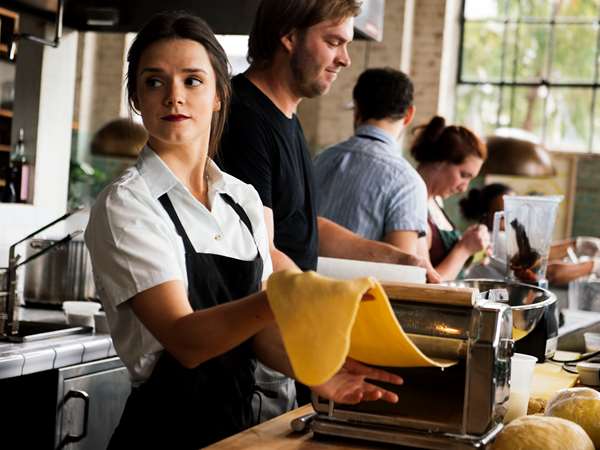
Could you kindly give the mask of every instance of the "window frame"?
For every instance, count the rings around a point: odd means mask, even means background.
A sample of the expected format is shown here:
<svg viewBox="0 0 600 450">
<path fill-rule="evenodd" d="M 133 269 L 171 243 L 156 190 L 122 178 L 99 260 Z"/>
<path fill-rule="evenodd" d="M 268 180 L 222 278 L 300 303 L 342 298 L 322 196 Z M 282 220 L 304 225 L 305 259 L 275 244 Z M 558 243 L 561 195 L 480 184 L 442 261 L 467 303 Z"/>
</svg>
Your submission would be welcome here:
<svg viewBox="0 0 600 450">
<path fill-rule="evenodd" d="M 509 12 L 510 1 L 505 1 L 505 12 L 504 17 L 488 17 L 469 19 L 465 16 L 466 0 L 461 0 L 459 19 L 459 27 L 458 56 L 455 89 L 455 93 L 463 86 L 490 86 L 498 89 L 495 128 L 507 126 L 500 123 L 506 100 L 510 102 L 509 108 L 511 119 L 514 115 L 516 88 L 545 88 L 549 94 L 552 88 L 567 89 L 591 89 L 591 100 L 589 122 L 588 127 L 589 135 L 586 149 L 581 150 L 565 149 L 563 144 L 548 150 L 582 154 L 600 153 L 600 128 L 595 132 L 595 122 L 596 114 L 600 115 L 600 111 L 596 110 L 596 104 L 599 98 L 600 78 L 600 1 L 597 6 L 597 13 L 595 19 L 557 17 L 554 10 L 548 18 L 537 18 L 524 16 L 510 17 Z M 595 27 L 596 39 L 594 57 L 593 82 L 558 82 L 550 80 L 552 68 L 556 27 L 564 25 L 575 26 L 579 25 Z M 501 61 L 500 66 L 500 76 L 498 81 L 469 79 L 463 76 L 465 43 L 465 27 L 467 23 L 478 23 L 485 24 L 494 23 L 503 25 L 502 40 L 500 48 Z M 519 44 L 519 39 L 515 39 L 515 46 L 511 63 L 507 65 L 507 41 L 508 29 L 512 24 L 519 30 L 522 25 L 541 25 L 549 27 L 549 39 L 544 61 L 545 77 L 541 77 L 538 81 L 516 81 L 516 72 L 518 65 L 519 50 L 523 48 Z M 550 94 L 543 97 L 542 109 L 543 113 L 541 142 L 546 144 L 548 123 L 547 104 Z M 454 101 L 454 116 L 457 117 L 459 98 Z"/>
</svg>

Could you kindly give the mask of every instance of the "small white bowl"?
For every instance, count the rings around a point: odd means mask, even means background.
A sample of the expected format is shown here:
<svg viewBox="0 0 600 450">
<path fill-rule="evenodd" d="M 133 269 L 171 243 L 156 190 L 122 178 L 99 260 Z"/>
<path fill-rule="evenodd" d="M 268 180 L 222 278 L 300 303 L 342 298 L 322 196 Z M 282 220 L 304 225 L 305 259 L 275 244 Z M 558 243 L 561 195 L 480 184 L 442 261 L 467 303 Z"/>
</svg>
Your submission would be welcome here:
<svg viewBox="0 0 600 450">
<path fill-rule="evenodd" d="M 87 326 L 94 327 L 94 314 L 98 312 L 101 307 L 100 304 L 88 301 L 65 301 L 63 304 L 63 309 L 65 312 L 67 323 L 72 325 Z"/>
<path fill-rule="evenodd" d="M 72 325 L 82 326 L 86 326 L 94 328 L 95 324 L 94 317 L 93 315 L 78 314 L 70 313 L 66 313 L 66 320 L 67 324 Z"/>
</svg>

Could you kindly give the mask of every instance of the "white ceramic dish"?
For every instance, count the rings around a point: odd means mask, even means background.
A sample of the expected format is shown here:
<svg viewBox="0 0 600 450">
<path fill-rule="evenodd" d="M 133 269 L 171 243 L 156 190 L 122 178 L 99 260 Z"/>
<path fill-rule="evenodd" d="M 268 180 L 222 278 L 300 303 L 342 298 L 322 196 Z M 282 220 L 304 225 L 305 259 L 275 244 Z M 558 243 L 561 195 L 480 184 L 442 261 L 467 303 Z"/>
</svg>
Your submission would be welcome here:
<svg viewBox="0 0 600 450">
<path fill-rule="evenodd" d="M 72 325 L 89 326 L 93 328 L 95 324 L 94 315 L 100 310 L 101 306 L 100 304 L 88 301 L 65 301 L 63 304 L 63 309 L 65 312 L 67 323 Z"/>
</svg>

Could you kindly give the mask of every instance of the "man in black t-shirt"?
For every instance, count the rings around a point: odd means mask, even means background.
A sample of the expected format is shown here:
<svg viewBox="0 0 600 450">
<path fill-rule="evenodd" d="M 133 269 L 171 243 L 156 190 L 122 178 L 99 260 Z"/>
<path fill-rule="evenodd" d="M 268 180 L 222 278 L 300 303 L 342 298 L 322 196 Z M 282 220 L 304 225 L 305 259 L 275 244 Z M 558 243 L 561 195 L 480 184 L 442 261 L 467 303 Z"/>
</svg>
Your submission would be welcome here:
<svg viewBox="0 0 600 450">
<path fill-rule="evenodd" d="M 351 65 L 347 47 L 353 37 L 353 19 L 359 12 L 360 2 L 356 0 L 263 0 L 259 6 L 249 40 L 248 59 L 251 65 L 246 73 L 234 77 L 231 109 L 222 140 L 218 162 L 223 170 L 254 186 L 258 192 L 264 205 L 265 219 L 270 237 L 270 250 L 274 271 L 297 267 L 307 271 L 316 269 L 317 255 L 343 258 L 425 266 L 422 259 L 404 253 L 389 244 L 364 239 L 344 228 L 316 214 L 314 185 L 310 158 L 303 132 L 296 115 L 296 109 L 302 98 L 319 96 L 327 93 L 341 68 Z M 277 391 L 279 397 L 273 401 L 263 396 L 255 409 L 259 420 L 264 420 L 293 407 L 293 385 L 282 381 L 277 374 L 260 365 L 255 376 L 262 391 Z M 428 268 L 430 281 L 438 281 L 432 268 Z"/>
<path fill-rule="evenodd" d="M 269 209 L 267 216 L 273 215 L 267 226 L 274 225 L 273 244 L 303 270 L 315 270 L 317 261 L 318 235 L 311 160 L 301 126 L 295 113 L 288 117 L 254 84 L 244 75 L 238 75 L 232 79 L 233 93 L 230 113 L 222 141 L 219 162 L 225 171 L 253 185 L 258 192 L 265 208 Z M 274 266 L 280 265 L 274 261 Z"/>
</svg>

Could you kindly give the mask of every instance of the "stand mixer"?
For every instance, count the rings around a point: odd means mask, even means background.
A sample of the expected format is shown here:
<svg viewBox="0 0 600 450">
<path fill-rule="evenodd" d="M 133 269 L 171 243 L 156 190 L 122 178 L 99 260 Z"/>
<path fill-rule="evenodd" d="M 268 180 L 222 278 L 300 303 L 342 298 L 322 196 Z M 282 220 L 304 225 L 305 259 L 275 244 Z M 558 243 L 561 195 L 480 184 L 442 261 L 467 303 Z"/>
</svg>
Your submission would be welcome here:
<svg viewBox="0 0 600 450">
<path fill-rule="evenodd" d="M 504 211 L 495 212 L 492 236 L 493 253 L 492 257 L 496 265 L 505 267 L 504 277 L 507 290 L 525 291 L 536 295 L 529 295 L 513 304 L 514 299 L 510 299 L 514 314 L 528 305 L 535 306 L 543 297 L 543 311 L 539 311 L 539 320 L 536 325 L 525 333 L 514 335 L 516 351 L 536 356 L 540 362 L 555 353 L 558 336 L 558 313 L 555 295 L 547 290 L 548 284 L 546 272 L 553 231 L 559 204 L 563 196 L 520 196 L 504 195 Z"/>
<path fill-rule="evenodd" d="M 492 258 L 505 265 L 507 279 L 546 288 L 548 283 L 545 277 L 552 237 L 558 206 L 562 200 L 563 196 L 521 196 L 503 195 L 504 211 L 495 212 L 494 217 L 492 240 L 494 251 Z M 505 242 L 502 242 L 501 236 L 502 228 L 504 228 Z M 505 226 L 501 227 L 504 221 Z"/>
</svg>

